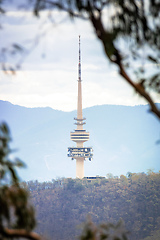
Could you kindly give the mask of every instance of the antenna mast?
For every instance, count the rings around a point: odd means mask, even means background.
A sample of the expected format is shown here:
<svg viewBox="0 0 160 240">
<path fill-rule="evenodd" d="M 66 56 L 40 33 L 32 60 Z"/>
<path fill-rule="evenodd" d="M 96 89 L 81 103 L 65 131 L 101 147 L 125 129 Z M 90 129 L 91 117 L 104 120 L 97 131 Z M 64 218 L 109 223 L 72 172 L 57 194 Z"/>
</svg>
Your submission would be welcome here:
<svg viewBox="0 0 160 240">
<path fill-rule="evenodd" d="M 78 77 L 78 81 L 81 81 L 81 56 L 80 43 L 80 34 L 79 36 L 79 59 L 78 70 L 79 72 Z"/>
</svg>

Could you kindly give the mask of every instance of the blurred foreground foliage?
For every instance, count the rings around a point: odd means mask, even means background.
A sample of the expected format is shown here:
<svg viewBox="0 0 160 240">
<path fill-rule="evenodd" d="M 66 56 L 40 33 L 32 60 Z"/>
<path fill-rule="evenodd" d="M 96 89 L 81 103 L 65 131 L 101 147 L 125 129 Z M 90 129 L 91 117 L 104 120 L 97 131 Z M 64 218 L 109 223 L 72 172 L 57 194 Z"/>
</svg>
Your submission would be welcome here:
<svg viewBox="0 0 160 240">
<path fill-rule="evenodd" d="M 9 142 L 11 141 L 10 132 L 8 126 L 3 122 L 0 126 L 0 239 L 25 238 L 38 240 L 39 236 L 35 233 L 31 232 L 35 226 L 35 222 L 34 210 L 32 206 L 29 201 L 29 195 L 27 190 L 21 187 L 19 183 L 19 179 L 16 171 L 17 167 L 24 167 L 24 163 L 17 158 L 13 159 L 11 155 L 13 151 L 9 148 Z"/>
<path fill-rule="evenodd" d="M 127 240 L 127 232 L 124 226 L 123 221 L 120 221 L 116 224 L 107 223 L 103 223 L 98 225 L 94 224 L 88 216 L 88 218 L 86 222 L 85 222 L 83 226 L 83 230 L 81 236 L 78 238 L 81 240 L 103 240 L 107 239 L 114 240 Z"/>
</svg>

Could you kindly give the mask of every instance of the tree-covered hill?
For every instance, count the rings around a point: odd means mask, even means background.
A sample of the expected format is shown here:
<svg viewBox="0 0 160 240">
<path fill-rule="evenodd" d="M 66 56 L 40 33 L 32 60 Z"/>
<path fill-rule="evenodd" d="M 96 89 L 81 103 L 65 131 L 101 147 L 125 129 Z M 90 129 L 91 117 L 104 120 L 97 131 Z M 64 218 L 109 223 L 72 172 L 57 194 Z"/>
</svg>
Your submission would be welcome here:
<svg viewBox="0 0 160 240">
<path fill-rule="evenodd" d="M 147 174 L 142 173 L 138 174 L 128 173 L 127 177 L 122 174 L 120 178 L 116 178 L 100 179 L 100 178 L 93 181 L 73 179 L 65 179 L 52 180 L 52 182 L 46 182 L 40 183 L 37 181 L 33 181 L 22 183 L 28 188 L 31 193 L 31 200 L 36 209 L 38 223 L 37 228 L 38 233 L 44 235 L 50 239 L 59 240 L 74 240 L 81 232 L 80 227 L 81 223 L 85 221 L 87 215 L 90 215 L 94 223 L 98 224 L 102 222 L 108 222 L 117 223 L 121 218 L 125 223 L 126 229 L 130 232 L 129 239 L 134 240 L 151 239 L 158 240 L 157 235 L 160 229 L 160 173 L 155 173 L 151 172 Z"/>
</svg>

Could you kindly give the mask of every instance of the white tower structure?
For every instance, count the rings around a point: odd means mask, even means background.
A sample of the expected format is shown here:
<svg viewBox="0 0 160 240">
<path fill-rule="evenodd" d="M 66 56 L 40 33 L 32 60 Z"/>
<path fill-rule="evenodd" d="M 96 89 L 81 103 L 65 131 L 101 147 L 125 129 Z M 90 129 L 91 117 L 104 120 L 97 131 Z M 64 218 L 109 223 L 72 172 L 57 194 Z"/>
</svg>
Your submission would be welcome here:
<svg viewBox="0 0 160 240">
<path fill-rule="evenodd" d="M 68 150 L 68 157 L 71 157 L 73 161 L 75 158 L 76 162 L 76 177 L 82 179 L 84 176 L 84 160 L 88 159 L 87 158 L 91 161 L 93 156 L 91 147 L 85 147 L 83 146 L 84 142 L 88 141 L 89 139 L 89 132 L 85 132 L 87 131 L 83 129 L 83 124 L 84 126 L 86 118 L 83 118 L 82 109 L 82 89 L 81 70 L 81 59 L 80 40 L 80 35 L 79 38 L 79 54 L 78 73 L 78 92 L 77 111 L 77 118 L 74 118 L 74 120 L 76 120 L 75 124 L 77 125 L 77 129 L 70 133 L 71 140 L 75 142 L 76 142 L 76 148 L 74 147 L 69 147 Z"/>
</svg>

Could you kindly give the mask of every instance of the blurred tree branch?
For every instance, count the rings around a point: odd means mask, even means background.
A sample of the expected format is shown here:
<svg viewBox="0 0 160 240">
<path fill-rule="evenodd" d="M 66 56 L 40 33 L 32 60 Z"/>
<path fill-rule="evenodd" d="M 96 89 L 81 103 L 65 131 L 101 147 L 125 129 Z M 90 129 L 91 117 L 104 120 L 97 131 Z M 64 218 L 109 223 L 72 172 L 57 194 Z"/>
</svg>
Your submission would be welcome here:
<svg viewBox="0 0 160 240">
<path fill-rule="evenodd" d="M 4 237 L 7 238 L 25 238 L 33 240 L 40 240 L 40 236 L 37 234 L 33 232 L 29 232 L 25 230 L 21 229 L 11 229 L 5 228 L 1 230 L 1 235 L 2 233 Z"/>
<path fill-rule="evenodd" d="M 122 57 L 120 53 L 116 47 L 113 41 L 108 41 L 108 39 L 112 39 L 112 35 L 108 32 L 104 30 L 104 27 L 100 16 L 98 18 L 94 15 L 92 11 L 90 11 L 90 18 L 95 30 L 97 36 L 101 41 L 103 45 L 105 53 L 109 60 L 117 65 L 119 69 L 119 73 L 139 94 L 146 99 L 146 101 L 150 104 L 151 110 L 160 120 L 160 111 L 157 107 L 150 95 L 147 92 L 143 86 L 139 83 L 135 83 L 128 75 L 125 69 L 122 61 Z"/>
</svg>

